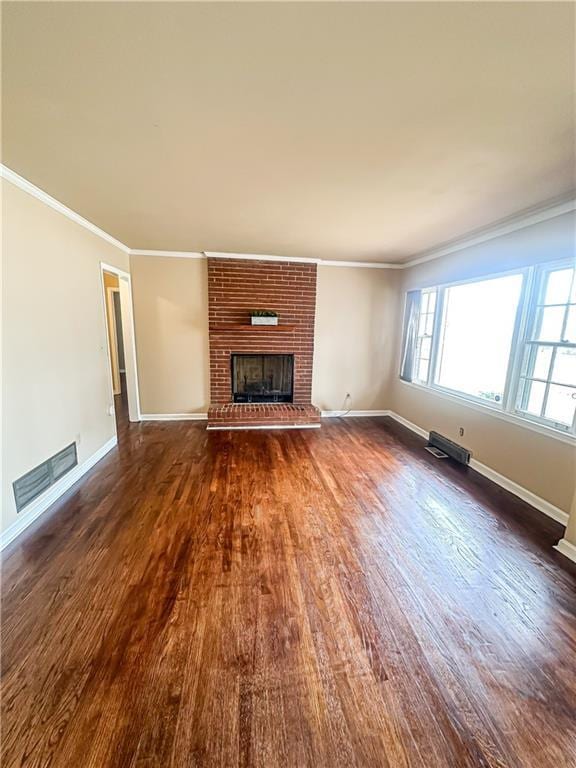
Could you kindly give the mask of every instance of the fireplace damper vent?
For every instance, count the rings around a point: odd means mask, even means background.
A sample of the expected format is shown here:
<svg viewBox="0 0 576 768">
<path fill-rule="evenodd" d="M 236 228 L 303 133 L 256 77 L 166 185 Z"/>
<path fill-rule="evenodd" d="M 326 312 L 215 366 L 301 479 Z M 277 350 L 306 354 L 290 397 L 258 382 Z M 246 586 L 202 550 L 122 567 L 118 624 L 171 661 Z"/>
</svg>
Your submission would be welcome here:
<svg viewBox="0 0 576 768">
<path fill-rule="evenodd" d="M 231 366 L 233 402 L 238 403 L 293 403 L 293 378 L 294 356 L 290 355 L 274 354 L 270 355 L 266 354 L 257 355 L 233 354 L 231 358 Z"/>
</svg>

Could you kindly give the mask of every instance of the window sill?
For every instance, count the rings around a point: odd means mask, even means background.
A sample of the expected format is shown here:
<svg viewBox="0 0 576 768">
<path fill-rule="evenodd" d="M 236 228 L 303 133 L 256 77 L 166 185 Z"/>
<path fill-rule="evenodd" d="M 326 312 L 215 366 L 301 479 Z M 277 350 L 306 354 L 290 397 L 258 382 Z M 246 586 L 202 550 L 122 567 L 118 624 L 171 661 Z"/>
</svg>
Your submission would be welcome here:
<svg viewBox="0 0 576 768">
<path fill-rule="evenodd" d="M 479 412 L 508 422 L 576 447 L 576 436 L 570 433 L 555 429 L 532 421 L 510 413 L 501 411 L 490 405 L 485 405 L 469 399 L 465 397 L 439 390 L 433 387 L 425 386 L 417 383 L 404 381 L 398 377 L 398 381 L 403 385 L 470 408 Z"/>
</svg>

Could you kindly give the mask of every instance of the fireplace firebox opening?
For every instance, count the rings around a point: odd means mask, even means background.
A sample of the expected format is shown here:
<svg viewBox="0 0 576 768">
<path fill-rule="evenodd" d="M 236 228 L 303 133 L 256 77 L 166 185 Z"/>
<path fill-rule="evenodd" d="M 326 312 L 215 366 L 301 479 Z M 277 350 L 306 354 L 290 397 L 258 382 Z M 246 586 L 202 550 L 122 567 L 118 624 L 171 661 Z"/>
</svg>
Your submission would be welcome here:
<svg viewBox="0 0 576 768">
<path fill-rule="evenodd" d="M 232 395 L 234 403 L 293 403 L 293 380 L 294 354 L 231 354 Z"/>
</svg>

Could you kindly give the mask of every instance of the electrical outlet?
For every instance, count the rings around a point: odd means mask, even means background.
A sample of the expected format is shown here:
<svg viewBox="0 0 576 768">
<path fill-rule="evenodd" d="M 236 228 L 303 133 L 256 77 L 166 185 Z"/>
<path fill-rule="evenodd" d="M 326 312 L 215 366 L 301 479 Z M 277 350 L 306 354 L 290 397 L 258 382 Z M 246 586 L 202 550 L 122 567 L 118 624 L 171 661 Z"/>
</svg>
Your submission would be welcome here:
<svg viewBox="0 0 576 768">
<path fill-rule="evenodd" d="M 461 427 L 459 429 L 459 435 L 460 437 L 464 436 L 464 429 L 465 428 Z"/>
</svg>

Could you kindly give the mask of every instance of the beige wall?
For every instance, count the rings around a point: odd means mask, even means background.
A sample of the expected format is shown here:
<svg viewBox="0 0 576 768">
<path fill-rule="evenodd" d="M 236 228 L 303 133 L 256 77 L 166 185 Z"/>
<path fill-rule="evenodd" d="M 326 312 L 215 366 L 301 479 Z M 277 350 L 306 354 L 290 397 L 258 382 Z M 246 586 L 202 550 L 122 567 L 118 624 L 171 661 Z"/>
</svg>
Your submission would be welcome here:
<svg viewBox="0 0 576 768">
<path fill-rule="evenodd" d="M 131 256 L 131 267 L 136 329 L 136 340 L 142 413 L 154 414 L 200 413 L 206 411 L 209 404 L 209 375 L 206 264 L 205 260 Z M 344 406 L 345 393 L 350 392 L 352 397 L 349 407 L 355 410 L 386 409 L 386 388 L 394 347 L 393 325 L 396 315 L 396 271 L 355 268 L 319 267 L 313 387 L 313 402 L 324 410 L 341 410 Z"/>
<path fill-rule="evenodd" d="M 209 405 L 206 261 L 199 259 L 136 257 L 130 259 L 122 252 L 10 184 L 3 181 L 3 276 L 4 280 L 3 365 L 3 529 L 16 519 L 11 482 L 75 439 L 78 443 L 79 461 L 88 458 L 114 434 L 104 316 L 99 261 L 103 261 L 132 272 L 136 334 L 142 412 L 156 414 L 203 413 Z M 575 447 L 398 381 L 397 373 L 403 296 L 408 289 L 471 277 L 574 254 L 574 217 L 567 215 L 405 271 L 319 266 L 318 280 L 313 401 L 324 410 L 377 410 L 389 408 L 424 429 L 436 429 L 470 447 L 476 459 L 567 512 L 574 496 Z M 567 534 L 576 540 L 576 523 L 572 522 Z M 464 439 L 458 436 L 458 427 L 465 427 Z"/>
<path fill-rule="evenodd" d="M 208 304 L 206 260 L 199 259 L 131 256 L 131 266 L 141 410 L 143 414 L 185 414 L 206 412 L 209 404 Z"/>
<path fill-rule="evenodd" d="M 73 441 L 77 441 L 79 463 L 88 458 L 115 434 L 114 417 L 108 412 L 112 403 L 100 266 L 100 260 L 128 270 L 128 258 L 124 253 L 11 184 L 3 181 L 2 219 L 3 327 L 2 531 L 17 518 L 12 489 L 13 481 Z"/>
<path fill-rule="evenodd" d="M 403 417 L 427 430 L 435 429 L 469 448 L 477 460 L 567 512 L 571 506 L 576 475 L 574 468 L 575 447 L 516 424 L 512 424 L 453 400 L 449 400 L 402 382 L 398 379 L 399 343 L 401 333 L 397 332 L 397 343 L 390 389 L 389 407 Z M 401 271 L 399 309 L 396 322 L 400 329 L 405 292 L 412 288 L 419 288 L 563 258 L 574 258 L 574 214 L 567 214 L 556 218 L 409 269 Z M 459 426 L 465 429 L 464 438 L 458 435 Z"/>
<path fill-rule="evenodd" d="M 90 456 L 115 434 L 114 418 L 110 415 L 111 393 L 99 262 L 103 261 L 132 272 L 137 349 L 142 413 L 160 414 L 203 413 L 209 405 L 206 261 L 195 259 L 129 257 L 8 182 L 3 182 L 3 411 L 3 530 L 17 519 L 11 485 L 14 480 L 75 439 L 80 463 Z M 400 382 L 397 375 L 403 295 L 408 289 L 477 276 L 574 254 L 574 216 L 566 215 L 405 271 L 319 266 L 318 280 L 313 401 L 324 410 L 377 410 L 389 408 L 424 429 L 436 429 L 470 447 L 476 459 L 567 512 L 574 496 L 576 449 L 571 445 Z M 576 542 L 576 523 L 572 521 L 566 535 Z M 466 429 L 464 439 L 458 436 L 458 427 Z"/>
<path fill-rule="evenodd" d="M 387 384 L 395 347 L 395 325 L 397 313 L 397 272 L 393 270 L 319 266 L 318 273 L 312 401 L 323 410 L 378 410 L 387 408 Z M 346 392 L 351 394 L 350 402 L 345 402 Z"/>
</svg>

